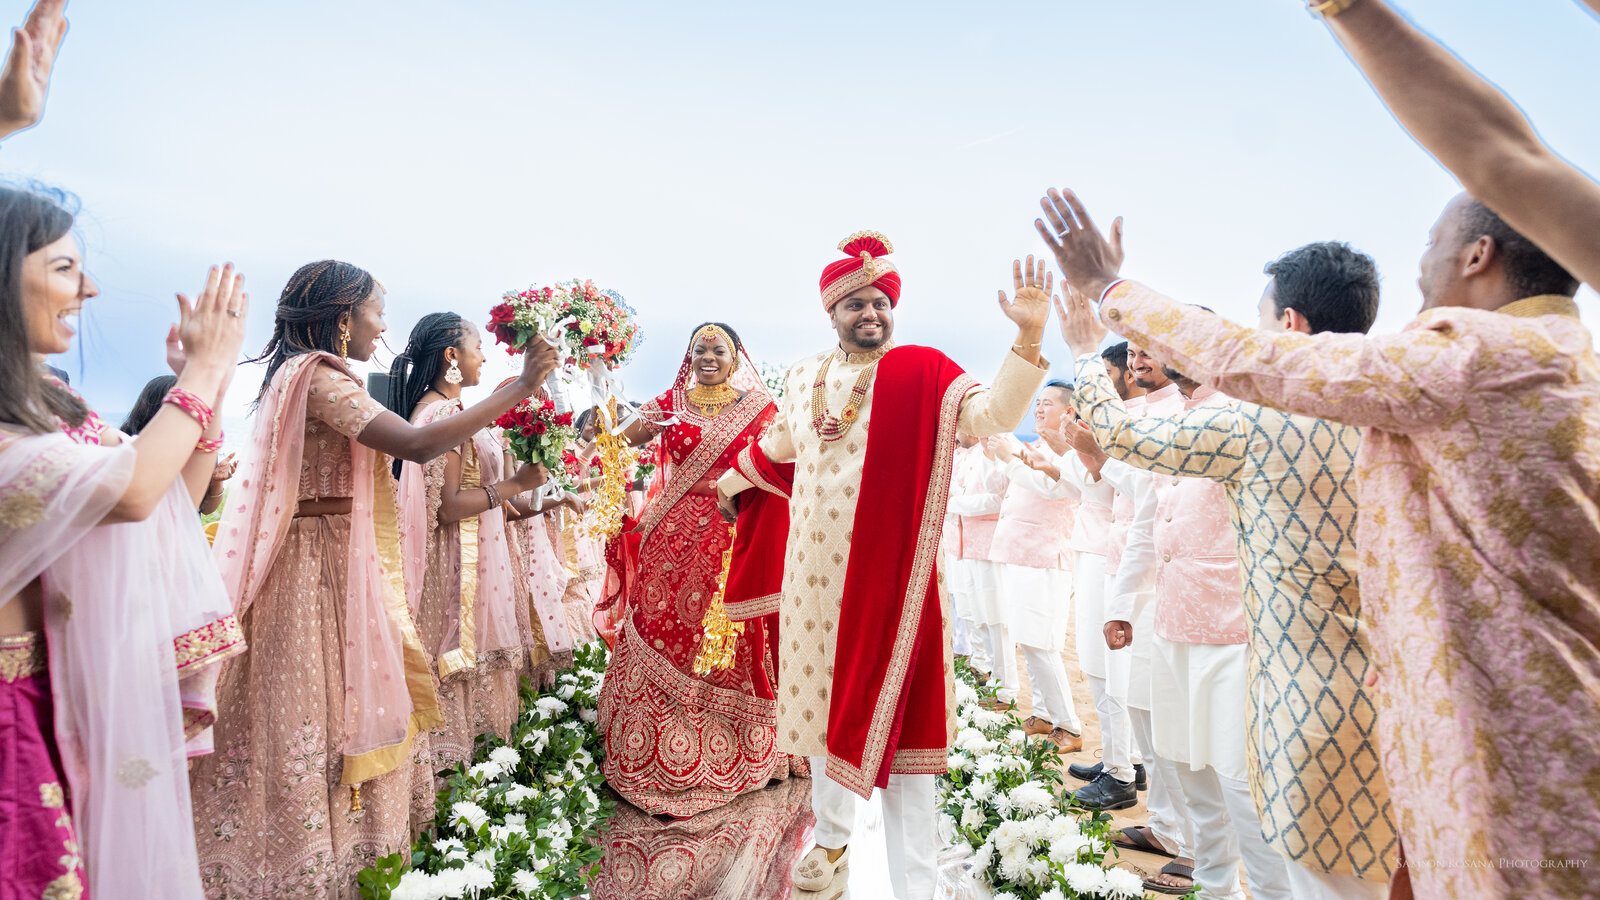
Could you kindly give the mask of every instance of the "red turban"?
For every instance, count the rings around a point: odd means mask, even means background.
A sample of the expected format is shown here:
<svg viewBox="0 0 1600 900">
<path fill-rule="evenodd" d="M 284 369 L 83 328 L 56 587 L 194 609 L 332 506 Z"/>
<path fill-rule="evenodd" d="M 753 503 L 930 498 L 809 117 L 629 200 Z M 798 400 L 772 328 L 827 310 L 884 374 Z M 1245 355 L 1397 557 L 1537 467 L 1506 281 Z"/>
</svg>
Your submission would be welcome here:
<svg viewBox="0 0 1600 900">
<path fill-rule="evenodd" d="M 901 290 L 901 279 L 893 264 L 883 257 L 894 251 L 887 237 L 877 232 L 863 231 L 851 235 L 839 243 L 838 249 L 845 253 L 848 258 L 833 262 L 824 269 L 820 282 L 821 293 L 825 309 L 830 312 L 846 296 L 867 286 L 876 286 L 889 296 L 892 307 L 897 305 Z"/>
</svg>

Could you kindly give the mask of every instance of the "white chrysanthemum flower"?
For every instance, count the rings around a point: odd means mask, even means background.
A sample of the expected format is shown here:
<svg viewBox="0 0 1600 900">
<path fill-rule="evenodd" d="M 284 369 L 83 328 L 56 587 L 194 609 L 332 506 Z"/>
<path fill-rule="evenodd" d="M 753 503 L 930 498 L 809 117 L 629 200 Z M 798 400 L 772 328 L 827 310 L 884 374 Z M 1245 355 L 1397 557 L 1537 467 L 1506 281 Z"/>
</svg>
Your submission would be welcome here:
<svg viewBox="0 0 1600 900">
<path fill-rule="evenodd" d="M 1055 805 L 1055 799 L 1051 792 L 1038 782 L 1030 781 L 1011 790 L 1008 795 L 1014 807 L 1025 814 L 1034 815 L 1053 809 Z"/>
<path fill-rule="evenodd" d="M 1058 887 L 1053 887 L 1041 895 L 1039 900 L 1067 900 L 1061 892 Z"/>
<path fill-rule="evenodd" d="M 1052 869 L 1052 864 L 1047 858 L 1031 857 L 1026 863 L 1022 880 L 1026 884 L 1037 886 L 1048 883 Z"/>
<path fill-rule="evenodd" d="M 472 854 L 471 861 L 479 865 L 492 869 L 496 861 L 496 855 L 495 850 L 491 847 L 485 847 Z"/>
<path fill-rule="evenodd" d="M 577 692 L 577 687 L 573 684 L 563 684 L 556 690 L 556 696 L 563 701 L 570 701 Z"/>
<path fill-rule="evenodd" d="M 977 850 L 972 859 L 972 863 L 975 870 L 984 874 L 987 880 L 987 873 L 993 862 L 995 852 L 991 835 Z"/>
<path fill-rule="evenodd" d="M 986 822 L 987 818 L 984 814 L 977 806 L 969 804 L 964 807 L 961 820 L 962 827 L 970 829 L 975 829 L 980 827 Z"/>
<path fill-rule="evenodd" d="M 465 897 L 468 889 L 468 882 L 463 869 L 448 868 L 435 873 L 431 885 L 436 897 L 453 899 Z"/>
<path fill-rule="evenodd" d="M 976 762 L 975 771 L 979 777 L 986 777 L 994 774 L 1006 767 L 1006 762 L 1004 757 L 997 755 L 992 754 L 979 757 Z"/>
<path fill-rule="evenodd" d="M 971 770 L 975 764 L 973 758 L 964 752 L 957 752 L 950 754 L 947 760 L 947 766 L 951 771 L 960 772 L 966 772 Z"/>
<path fill-rule="evenodd" d="M 506 772 L 500 764 L 489 760 L 472 765 L 468 770 L 468 774 L 480 782 L 494 781 L 501 777 Z"/>
<path fill-rule="evenodd" d="M 1020 773 L 1028 771 L 1030 765 L 1024 757 L 1016 755 L 1004 757 L 1002 761 L 1002 767 L 1009 770 Z"/>
<path fill-rule="evenodd" d="M 1050 858 L 1057 863 L 1065 865 L 1077 862 L 1082 852 L 1090 847 L 1090 842 L 1087 837 L 1077 830 L 1058 834 L 1053 831 L 1048 837 L 1049 851 Z"/>
<path fill-rule="evenodd" d="M 1001 891 L 993 894 L 993 900 L 1020 900 L 1019 896 L 1009 891 Z"/>
<path fill-rule="evenodd" d="M 431 874 L 418 870 L 412 870 L 403 874 L 399 882 L 390 893 L 391 900 L 438 900 L 444 895 L 436 888 L 436 879 Z"/>
<path fill-rule="evenodd" d="M 1091 895 L 1103 891 L 1107 886 L 1106 872 L 1098 866 L 1087 863 L 1073 863 L 1065 866 L 1063 873 L 1070 889 L 1078 893 Z"/>
<path fill-rule="evenodd" d="M 957 680 L 955 690 L 955 697 L 958 707 L 964 707 L 977 704 L 979 701 L 979 696 L 974 688 L 970 685 L 963 681 Z"/>
<path fill-rule="evenodd" d="M 453 837 L 436 840 L 432 845 L 437 852 L 448 857 L 457 850 L 461 851 L 461 859 L 466 859 L 466 849 L 464 843 L 460 840 Z"/>
<path fill-rule="evenodd" d="M 988 739 L 982 732 L 975 728 L 966 728 L 959 731 L 955 740 L 955 746 L 959 749 L 980 756 L 991 752 L 998 746 L 997 742 Z"/>
<path fill-rule="evenodd" d="M 492 869 L 475 862 L 469 862 L 462 870 L 467 888 L 475 897 L 481 891 L 493 888 L 496 879 Z"/>
<path fill-rule="evenodd" d="M 542 697 L 535 701 L 535 706 L 543 718 L 554 718 L 567 711 L 569 705 L 556 697 Z"/>
<path fill-rule="evenodd" d="M 1005 714 L 980 707 L 973 714 L 974 721 L 980 729 L 986 731 L 1004 726 L 1008 723 L 1009 719 Z"/>
<path fill-rule="evenodd" d="M 520 813 L 510 813 L 505 816 L 505 826 L 509 834 L 527 835 L 526 814 Z"/>
<path fill-rule="evenodd" d="M 1008 795 L 1003 792 L 997 791 L 994 796 L 990 804 L 1001 817 L 1010 818 L 1013 812 L 1013 804 Z"/>
<path fill-rule="evenodd" d="M 469 801 L 458 801 L 452 805 L 452 818 L 457 821 L 457 826 L 464 834 L 468 831 L 476 832 L 483 825 L 488 822 L 489 817 L 486 811 L 476 803 Z"/>
<path fill-rule="evenodd" d="M 1016 728 L 1012 728 L 1007 733 L 1007 740 L 1015 744 L 1022 744 L 1026 739 L 1026 734 L 1022 729 Z"/>
<path fill-rule="evenodd" d="M 1133 872 L 1119 868 L 1107 870 L 1104 875 L 1105 890 L 1115 897 L 1134 899 L 1144 897 L 1142 879 Z"/>
<path fill-rule="evenodd" d="M 972 783 L 968 788 L 968 794 L 974 800 L 980 803 L 985 802 L 994 792 L 995 788 L 994 783 L 981 778 Z"/>
<path fill-rule="evenodd" d="M 541 882 L 531 871 L 519 870 L 512 874 L 511 878 L 512 886 L 526 895 L 532 895 L 541 889 Z"/>
<path fill-rule="evenodd" d="M 596 710 L 589 708 L 580 708 L 578 712 L 579 717 L 586 723 L 593 724 L 597 722 L 597 714 Z"/>
<path fill-rule="evenodd" d="M 516 750 L 507 746 L 502 746 L 496 748 L 489 753 L 488 760 L 502 766 L 508 773 L 520 764 L 521 758 Z"/>
<path fill-rule="evenodd" d="M 503 796 L 505 802 L 510 805 L 519 806 L 538 794 L 537 790 L 522 784 L 515 784 L 507 790 Z"/>
</svg>

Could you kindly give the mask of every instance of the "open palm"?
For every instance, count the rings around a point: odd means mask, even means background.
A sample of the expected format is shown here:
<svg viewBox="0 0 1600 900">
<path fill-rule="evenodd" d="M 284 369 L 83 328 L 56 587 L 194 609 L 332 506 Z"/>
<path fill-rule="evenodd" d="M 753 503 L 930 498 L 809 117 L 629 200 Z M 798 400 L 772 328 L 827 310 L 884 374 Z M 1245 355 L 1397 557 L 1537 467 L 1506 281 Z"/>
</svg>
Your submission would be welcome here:
<svg viewBox="0 0 1600 900">
<path fill-rule="evenodd" d="M 37 124 L 43 114 L 51 70 L 67 28 L 64 12 L 66 0 L 39 0 L 30 12 L 22 27 L 14 30 L 12 46 L 0 71 L 0 136 L 22 130 Z"/>
</svg>

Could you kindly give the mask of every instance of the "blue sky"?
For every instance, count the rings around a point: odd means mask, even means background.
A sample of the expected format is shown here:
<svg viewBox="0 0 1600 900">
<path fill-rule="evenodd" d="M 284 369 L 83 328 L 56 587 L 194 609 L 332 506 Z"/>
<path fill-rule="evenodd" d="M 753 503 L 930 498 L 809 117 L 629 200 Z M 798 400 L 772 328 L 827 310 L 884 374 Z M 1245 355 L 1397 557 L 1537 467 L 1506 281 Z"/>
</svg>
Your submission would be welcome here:
<svg viewBox="0 0 1600 900">
<path fill-rule="evenodd" d="M 621 292 L 639 309 L 649 339 L 625 378 L 638 400 L 663 389 L 694 323 L 713 317 L 733 323 L 761 359 L 786 363 L 832 343 L 815 282 L 842 235 L 869 227 L 891 236 L 905 284 L 896 337 L 940 347 L 982 379 L 991 376 L 1014 333 L 994 302 L 1016 256 L 1043 249 L 1032 229 L 1039 195 L 1048 186 L 1076 187 L 1102 221 L 1127 216 L 1128 275 L 1251 323 L 1266 260 L 1308 240 L 1345 239 L 1378 258 L 1385 289 L 1378 330 L 1398 330 L 1417 310 L 1416 265 L 1429 226 L 1456 186 L 1393 122 L 1327 33 L 1294 0 L 842 4 L 419 2 L 118 3 L 74 0 L 45 124 L 4 143 L 0 171 L 76 191 L 91 268 L 105 290 L 84 318 L 82 347 L 63 363 L 96 407 L 120 412 L 160 362 L 173 291 L 197 289 L 209 262 L 232 259 L 247 273 L 253 304 L 248 351 L 265 343 L 278 290 L 297 265 L 330 255 L 366 266 L 389 288 L 389 341 L 396 353 L 421 314 L 451 308 L 479 321 L 503 290 L 580 276 Z M 1410 0 L 1402 8 L 1518 99 L 1553 146 L 1590 172 L 1600 171 L 1600 121 L 1592 114 L 1600 24 L 1567 0 Z M 253 371 L 237 380 L 231 408 L 255 393 Z M 1065 350 L 1053 332 L 1044 348 L 1065 374 Z"/>
</svg>

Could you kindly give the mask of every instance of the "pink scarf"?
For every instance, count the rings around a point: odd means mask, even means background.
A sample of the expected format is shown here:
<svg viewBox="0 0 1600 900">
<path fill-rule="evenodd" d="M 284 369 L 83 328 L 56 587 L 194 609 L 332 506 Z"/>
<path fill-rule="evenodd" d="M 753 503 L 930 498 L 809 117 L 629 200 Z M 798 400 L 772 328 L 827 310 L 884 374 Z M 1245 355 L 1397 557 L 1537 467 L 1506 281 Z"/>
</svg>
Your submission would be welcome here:
<svg viewBox="0 0 1600 900">
<path fill-rule="evenodd" d="M 496 508 L 453 524 L 459 533 L 461 574 L 458 596 L 458 626 L 455 646 L 426 648 L 434 654 L 440 678 L 476 667 L 479 654 L 521 647 L 521 639 L 516 620 L 516 602 L 527 603 L 527 585 L 515 585 L 503 509 Z M 426 466 L 408 462 L 402 466 L 400 486 L 401 531 L 409 611 L 415 616 L 422 598 L 428 539 L 437 510 L 429 508 L 425 478 Z M 492 431 L 485 429 L 474 434 L 469 451 L 462 454 L 461 487 L 465 489 L 502 480 L 503 452 Z M 438 401 L 424 408 L 416 422 L 420 426 L 461 410 L 460 401 Z"/>
<path fill-rule="evenodd" d="M 146 521 L 106 525 L 99 524 L 123 494 L 133 474 L 137 454 L 131 444 L 109 447 L 77 444 L 65 434 L 15 436 L 0 431 L 0 604 L 36 578 L 42 579 L 52 694 L 56 702 L 56 741 L 70 786 L 90 895 L 156 896 L 195 900 L 203 898 L 193 840 L 184 730 L 184 704 L 173 656 L 173 635 L 185 629 L 175 619 L 223 593 L 207 555 L 191 497 L 180 478 Z"/>
<path fill-rule="evenodd" d="M 427 660 L 406 605 L 393 480 L 381 454 L 351 439 L 353 510 L 351 514 L 344 658 L 345 716 L 343 784 L 356 785 L 397 768 L 406 758 L 413 735 L 442 722 Z M 260 402 L 254 434 L 239 481 L 218 531 L 214 553 L 241 622 L 274 565 L 297 505 L 309 383 L 316 366 L 323 363 L 356 378 L 345 362 L 328 353 L 307 353 L 285 361 Z M 274 647 L 256 647 L 256 652 L 274 652 Z"/>
</svg>

